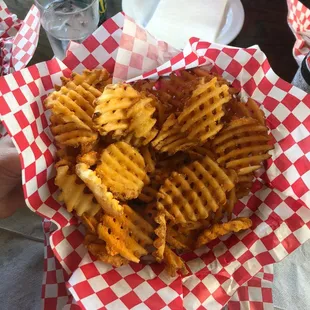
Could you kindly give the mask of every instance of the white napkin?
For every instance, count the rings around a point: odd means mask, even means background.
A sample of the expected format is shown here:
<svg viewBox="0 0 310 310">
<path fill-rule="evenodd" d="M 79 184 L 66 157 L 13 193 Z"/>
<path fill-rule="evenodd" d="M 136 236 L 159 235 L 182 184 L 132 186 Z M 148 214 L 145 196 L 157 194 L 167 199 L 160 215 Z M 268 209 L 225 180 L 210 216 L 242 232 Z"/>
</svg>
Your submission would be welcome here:
<svg viewBox="0 0 310 310">
<path fill-rule="evenodd" d="M 123 0 L 123 11 L 128 15 L 135 19 L 138 23 L 142 25 L 154 36 L 158 39 L 165 41 L 176 48 L 183 49 L 189 38 L 194 36 L 209 41 L 214 42 L 219 32 L 223 25 L 226 18 L 226 9 L 228 0 L 196 0 L 192 1 L 188 0 Z"/>
</svg>

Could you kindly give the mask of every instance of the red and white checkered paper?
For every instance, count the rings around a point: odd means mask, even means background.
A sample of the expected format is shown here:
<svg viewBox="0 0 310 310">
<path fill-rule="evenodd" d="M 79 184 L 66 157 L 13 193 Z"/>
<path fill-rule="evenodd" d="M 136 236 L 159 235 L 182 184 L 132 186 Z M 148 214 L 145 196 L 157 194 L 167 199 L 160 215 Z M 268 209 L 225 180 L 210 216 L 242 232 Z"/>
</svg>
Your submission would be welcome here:
<svg viewBox="0 0 310 310">
<path fill-rule="evenodd" d="M 14 14 L 10 13 L 4 1 L 0 1 L 0 76 L 5 75 L 23 68 L 28 64 L 34 53 L 38 42 L 40 26 L 40 18 L 38 9 L 33 5 L 23 22 Z M 0 122 L 0 138 L 7 134 Z"/>
<path fill-rule="evenodd" d="M 310 10 L 298 0 L 287 0 L 288 10 L 288 15 L 287 20 L 290 27 L 294 35 L 295 35 L 296 41 L 293 48 L 293 55 L 300 66 L 303 59 L 310 51 Z"/>
<path fill-rule="evenodd" d="M 136 37 L 132 28 L 122 30 L 124 16 L 119 14 L 108 21 L 80 46 L 71 51 L 63 63 L 56 59 L 35 65 L 4 77 L 0 78 L 0 112 L 4 123 L 20 154 L 26 202 L 32 210 L 55 223 L 58 227 L 51 235 L 49 241 L 53 252 L 66 274 L 63 279 L 76 304 L 85 309 L 112 309 L 116 308 L 151 309 L 220 309 L 227 303 L 236 290 L 258 273 L 264 267 L 282 259 L 310 238 L 310 211 L 308 207 L 310 200 L 310 135 L 310 95 L 280 79 L 272 70 L 263 52 L 257 48 L 243 49 L 213 44 L 192 38 L 184 50 L 165 63 L 156 68 L 146 68 L 143 64 L 140 75 L 155 78 L 178 69 L 204 65 L 231 81 L 235 87 L 240 88 L 242 97 L 250 96 L 260 103 L 265 111 L 269 127 L 274 138 L 275 148 L 270 159 L 255 181 L 251 195 L 241 200 L 235 208 L 235 215 L 251 217 L 253 224 L 252 230 L 214 240 L 209 246 L 183 256 L 190 272 L 190 276 L 169 278 L 160 264 L 149 265 L 137 264 L 115 268 L 97 261 L 87 253 L 82 243 L 83 231 L 77 219 L 70 214 L 56 201 L 57 189 L 53 182 L 55 173 L 53 166 L 56 150 L 48 124 L 48 112 L 44 111 L 42 101 L 52 89 L 54 84 L 59 84 L 61 75 L 68 76 L 72 70 L 79 71 L 83 69 L 106 66 L 112 73 L 115 65 L 119 63 L 118 49 L 129 49 L 125 42 L 135 45 L 135 40 L 141 40 L 141 33 Z M 261 294 L 261 301 L 264 305 L 270 302 L 269 294 Z M 136 28 L 136 33 L 143 30 L 132 22 L 125 24 Z M 63 294 L 54 288 L 50 298 Z M 132 34 L 130 40 L 122 40 L 122 34 Z M 144 36 L 146 44 L 148 36 Z"/>
<path fill-rule="evenodd" d="M 27 15 L 24 21 L 19 20 L 16 15 L 10 13 L 4 1 L 0 1 L 0 47 L 1 51 L 0 56 L 0 75 L 4 75 L 14 71 L 18 71 L 26 66 L 33 56 L 38 43 L 40 27 L 40 13 L 36 6 L 33 5 Z"/>
</svg>

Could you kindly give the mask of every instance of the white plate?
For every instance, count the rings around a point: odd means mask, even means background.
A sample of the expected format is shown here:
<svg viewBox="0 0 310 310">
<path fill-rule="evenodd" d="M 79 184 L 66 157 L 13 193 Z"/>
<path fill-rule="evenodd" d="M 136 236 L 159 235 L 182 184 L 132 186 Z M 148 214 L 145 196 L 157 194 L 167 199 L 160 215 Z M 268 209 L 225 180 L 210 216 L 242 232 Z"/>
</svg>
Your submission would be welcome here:
<svg viewBox="0 0 310 310">
<path fill-rule="evenodd" d="M 244 21 L 244 11 L 243 6 L 240 0 L 228 0 L 226 11 L 226 19 L 222 28 L 215 42 L 226 45 L 233 41 L 240 32 L 242 28 Z M 140 24 L 145 27 L 146 27 L 150 19 L 160 0 L 123 0 L 122 5 L 123 11 L 134 19 Z M 205 38 L 201 37 L 200 39 L 204 40 Z M 175 47 L 180 49 L 183 47 Z M 169 43 L 169 40 L 166 41 Z"/>
<path fill-rule="evenodd" d="M 240 0 L 229 0 L 227 10 L 226 22 L 216 39 L 216 43 L 227 45 L 228 44 L 234 40 L 240 32 L 243 26 L 245 15 L 243 6 Z"/>
</svg>

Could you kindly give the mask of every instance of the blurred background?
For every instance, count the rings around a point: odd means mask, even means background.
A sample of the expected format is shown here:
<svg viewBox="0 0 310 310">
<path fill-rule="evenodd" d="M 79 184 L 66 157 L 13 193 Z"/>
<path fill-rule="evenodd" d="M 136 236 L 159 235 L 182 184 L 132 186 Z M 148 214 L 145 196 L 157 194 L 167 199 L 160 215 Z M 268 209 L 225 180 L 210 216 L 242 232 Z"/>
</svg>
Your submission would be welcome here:
<svg viewBox="0 0 310 310">
<path fill-rule="evenodd" d="M 287 81 L 291 81 L 297 69 L 297 65 L 292 55 L 292 50 L 295 39 L 287 23 L 287 5 L 285 0 L 262 0 L 258 1 L 248 0 L 241 0 L 245 11 L 245 21 L 242 30 L 236 39 L 230 45 L 241 47 L 247 47 L 256 44 L 264 51 L 268 58 L 274 71 L 281 77 Z M 32 64 L 52 58 L 53 54 L 44 31 L 41 26 L 39 45 L 33 58 L 30 64 Z M 23 19 L 34 2 L 31 0 L 10 0 L 5 1 L 11 12 L 16 14 L 19 18 Z M 106 0 L 107 6 L 106 19 L 121 11 L 121 0 Z M 301 0 L 302 3 L 310 8 L 310 0 Z"/>
</svg>

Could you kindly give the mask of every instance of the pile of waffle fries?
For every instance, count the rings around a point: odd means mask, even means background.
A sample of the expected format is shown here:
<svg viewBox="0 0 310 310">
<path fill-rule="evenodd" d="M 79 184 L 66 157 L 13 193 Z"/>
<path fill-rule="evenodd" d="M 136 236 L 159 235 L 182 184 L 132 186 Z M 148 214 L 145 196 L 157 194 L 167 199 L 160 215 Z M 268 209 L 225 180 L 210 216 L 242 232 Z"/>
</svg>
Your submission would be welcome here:
<svg viewBox="0 0 310 310">
<path fill-rule="evenodd" d="M 51 128 L 58 150 L 58 160 L 55 165 L 57 173 L 55 181 L 61 192 L 59 200 L 64 202 L 69 212 L 74 212 L 84 224 L 87 230 L 84 242 L 90 253 L 100 260 L 117 267 L 132 262 L 138 263 L 145 256 L 153 255 L 154 260 L 164 263 L 170 276 L 174 276 L 179 272 L 185 276 L 188 272 L 180 255 L 186 251 L 192 251 L 223 235 L 250 228 L 253 222 L 247 218 L 232 218 L 233 210 L 237 200 L 249 194 L 255 173 L 270 156 L 267 152 L 272 149 L 264 115 L 255 102 L 249 99 L 245 104 L 238 99 L 238 92 L 224 79 L 201 68 L 196 69 L 179 71 L 156 81 L 143 80 L 130 84 L 123 83 L 111 84 L 111 78 L 105 69 L 86 70 L 81 74 L 74 74 L 69 78 L 62 78 L 62 85 L 55 88 L 45 101 L 45 107 L 51 111 Z"/>
</svg>

